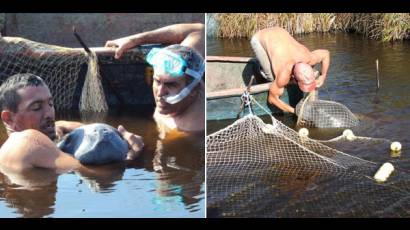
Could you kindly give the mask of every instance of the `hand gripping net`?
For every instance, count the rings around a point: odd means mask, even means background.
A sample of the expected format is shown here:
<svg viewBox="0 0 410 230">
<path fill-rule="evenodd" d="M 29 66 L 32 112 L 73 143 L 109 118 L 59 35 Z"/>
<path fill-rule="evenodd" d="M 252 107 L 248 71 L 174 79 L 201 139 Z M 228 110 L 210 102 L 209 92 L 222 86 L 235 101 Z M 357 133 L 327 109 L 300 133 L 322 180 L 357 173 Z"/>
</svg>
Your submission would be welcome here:
<svg viewBox="0 0 410 230">
<path fill-rule="evenodd" d="M 272 117 L 272 124 L 266 124 L 259 118 L 250 114 L 238 120 L 231 125 L 206 137 L 207 159 L 207 189 L 208 217 L 410 217 L 410 175 L 405 171 L 397 168 L 386 182 L 378 183 L 372 177 L 381 165 L 339 151 L 309 138 L 300 136 L 296 132 Z"/>
<path fill-rule="evenodd" d="M 79 106 L 81 111 L 92 111 L 99 112 L 108 110 L 104 94 L 101 84 L 96 55 L 92 52 L 89 56 L 85 51 L 40 43 L 21 38 L 13 37 L 0 37 L 0 83 L 4 82 L 8 77 L 18 73 L 31 73 L 43 78 L 49 87 L 54 100 L 55 108 L 58 110 L 72 109 L 72 105 L 75 91 L 78 81 L 81 68 L 84 64 L 88 64 L 88 68 L 81 97 L 81 101 Z"/>
</svg>

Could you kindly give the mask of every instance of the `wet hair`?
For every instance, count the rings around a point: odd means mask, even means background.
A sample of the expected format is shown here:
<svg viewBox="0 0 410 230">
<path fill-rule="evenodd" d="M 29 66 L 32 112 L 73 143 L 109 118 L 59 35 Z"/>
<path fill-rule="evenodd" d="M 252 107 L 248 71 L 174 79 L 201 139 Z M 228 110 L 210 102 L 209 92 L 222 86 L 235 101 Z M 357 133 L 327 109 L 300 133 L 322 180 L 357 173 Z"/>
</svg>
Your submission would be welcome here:
<svg viewBox="0 0 410 230">
<path fill-rule="evenodd" d="M 32 86 L 43 86 L 48 87 L 42 78 L 33 74 L 29 73 L 22 73 L 16 74 L 11 76 L 5 81 L 1 84 L 0 89 L 0 106 L 1 110 L 8 109 L 13 112 L 17 112 L 19 103 L 21 102 L 21 98 L 17 91 L 22 88 Z"/>
<path fill-rule="evenodd" d="M 168 46 L 163 49 L 167 50 L 179 55 L 180 56 L 185 60 L 187 64 L 187 68 L 191 69 L 195 71 L 199 71 L 204 63 L 204 59 L 201 54 L 194 49 L 190 47 L 184 46 L 177 44 L 176 44 Z M 186 82 L 187 85 L 191 83 L 194 79 L 194 77 L 187 75 Z M 203 80 L 203 75 L 202 78 Z"/>
</svg>

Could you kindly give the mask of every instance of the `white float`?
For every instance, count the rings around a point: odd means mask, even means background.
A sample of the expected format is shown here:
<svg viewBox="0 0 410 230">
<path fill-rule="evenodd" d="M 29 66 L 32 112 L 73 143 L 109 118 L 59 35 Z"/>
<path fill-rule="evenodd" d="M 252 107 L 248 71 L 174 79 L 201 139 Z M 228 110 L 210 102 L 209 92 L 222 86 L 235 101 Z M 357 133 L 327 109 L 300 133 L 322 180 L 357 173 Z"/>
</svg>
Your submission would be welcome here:
<svg viewBox="0 0 410 230">
<path fill-rule="evenodd" d="M 374 179 L 378 182 L 385 182 L 390 175 L 394 170 L 394 166 L 391 163 L 387 162 L 381 166 L 374 176 Z"/>
</svg>

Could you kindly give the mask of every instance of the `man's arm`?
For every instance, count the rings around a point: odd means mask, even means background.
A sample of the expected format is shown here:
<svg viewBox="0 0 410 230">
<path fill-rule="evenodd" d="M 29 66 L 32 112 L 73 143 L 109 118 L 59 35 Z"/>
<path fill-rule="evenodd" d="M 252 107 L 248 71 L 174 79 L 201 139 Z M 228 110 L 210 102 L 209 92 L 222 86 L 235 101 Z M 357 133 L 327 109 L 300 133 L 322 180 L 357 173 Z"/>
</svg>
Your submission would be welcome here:
<svg viewBox="0 0 410 230">
<path fill-rule="evenodd" d="M 322 67 L 321 72 L 322 75 L 316 80 L 316 84 L 318 88 L 322 86 L 326 79 L 328 70 L 330 65 L 330 53 L 328 50 L 322 49 L 318 49 L 320 50 L 316 50 L 312 51 L 312 55 L 314 60 L 314 63 L 311 64 L 314 65 L 318 63 L 321 63 Z"/>
<path fill-rule="evenodd" d="M 37 130 L 29 129 L 19 132 L 15 132 L 11 134 L 0 150 L 0 164 L 10 169 L 17 171 L 21 171 L 25 169 L 38 167 L 39 168 L 43 168 L 66 171 L 67 170 L 71 170 L 79 168 L 81 165 L 76 159 L 58 149 L 54 143 L 46 136 Z"/>
<path fill-rule="evenodd" d="M 290 72 L 286 71 L 282 71 L 284 72 L 279 73 L 275 80 L 272 83 L 269 90 L 268 102 L 274 105 L 283 111 L 293 113 L 295 113 L 295 109 L 289 105 L 283 102 L 280 98 L 284 91 L 285 86 L 289 83 L 290 77 Z"/>
<path fill-rule="evenodd" d="M 136 46 L 141 44 L 156 43 L 169 43 L 174 44 L 176 43 L 196 49 L 203 57 L 205 52 L 205 41 L 204 43 L 205 36 L 204 25 L 200 23 L 194 23 L 190 24 L 177 24 L 164 27 L 158 29 L 129 36 L 106 42 L 105 47 L 117 47 L 116 51 L 115 58 L 120 58 L 125 51 Z"/>
</svg>

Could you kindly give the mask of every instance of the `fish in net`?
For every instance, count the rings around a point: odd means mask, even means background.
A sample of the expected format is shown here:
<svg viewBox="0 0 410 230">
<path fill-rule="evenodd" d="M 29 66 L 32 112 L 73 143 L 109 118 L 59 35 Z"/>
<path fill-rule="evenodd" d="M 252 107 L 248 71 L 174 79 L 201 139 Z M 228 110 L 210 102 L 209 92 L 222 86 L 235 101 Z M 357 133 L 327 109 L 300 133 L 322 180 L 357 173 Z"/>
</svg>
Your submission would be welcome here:
<svg viewBox="0 0 410 230">
<path fill-rule="evenodd" d="M 333 101 L 331 101 L 316 99 L 315 92 L 309 94 L 306 98 L 302 100 L 297 104 L 295 108 L 295 112 L 298 116 L 298 120 L 297 124 L 301 126 L 323 128 L 345 128 L 357 126 L 359 124 L 359 120 L 357 118 L 347 107 L 340 103 Z"/>
<path fill-rule="evenodd" d="M 67 110 L 72 109 L 74 96 L 79 79 L 81 69 L 84 65 L 88 66 L 80 101 L 78 108 L 82 111 L 100 112 L 107 111 L 108 108 L 102 86 L 98 66 L 98 61 L 95 52 L 88 53 L 81 49 L 69 48 L 41 43 L 18 37 L 0 37 L 0 83 L 4 82 L 7 78 L 15 74 L 22 73 L 30 73 L 41 77 L 48 85 L 53 96 L 54 105 L 57 110 Z"/>
<path fill-rule="evenodd" d="M 403 169 L 396 168 L 386 182 L 378 182 L 373 177 L 380 167 L 382 163 L 377 163 L 344 153 L 305 136 L 301 136 L 295 131 L 272 117 L 272 124 L 266 124 L 259 118 L 253 115 L 248 115 L 236 121 L 229 126 L 206 137 L 207 159 L 207 212 L 209 217 L 410 217 L 410 173 Z"/>
</svg>

